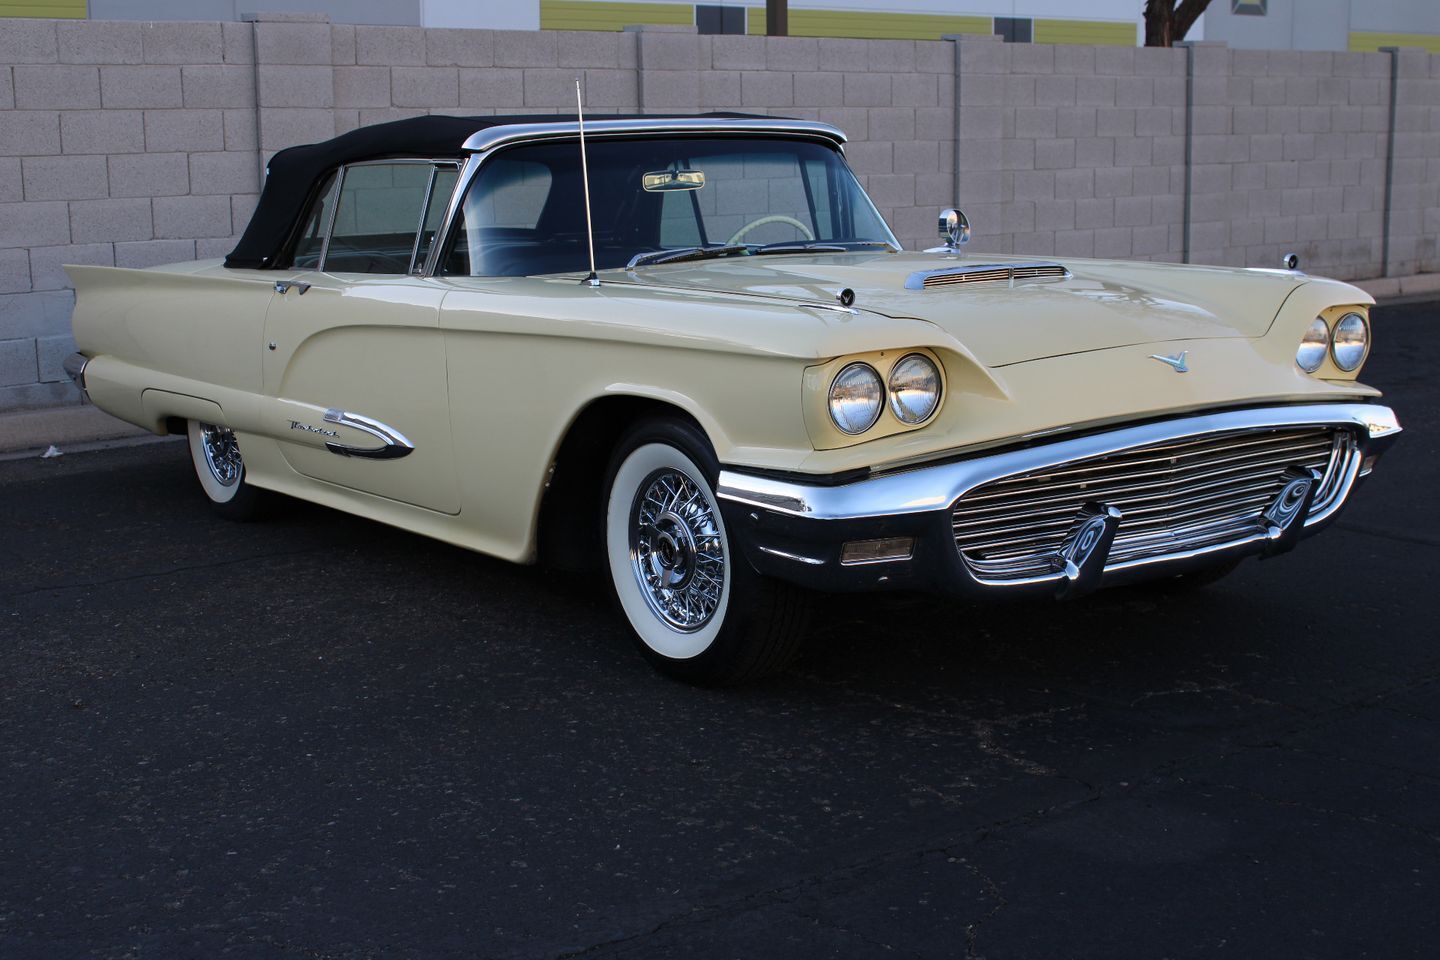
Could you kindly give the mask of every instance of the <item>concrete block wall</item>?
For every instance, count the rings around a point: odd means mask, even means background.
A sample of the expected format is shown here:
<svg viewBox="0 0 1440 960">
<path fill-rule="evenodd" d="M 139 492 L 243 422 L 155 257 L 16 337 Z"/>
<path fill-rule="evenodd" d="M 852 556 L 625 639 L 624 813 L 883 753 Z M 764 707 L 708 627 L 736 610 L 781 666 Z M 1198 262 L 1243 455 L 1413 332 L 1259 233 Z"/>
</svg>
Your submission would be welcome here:
<svg viewBox="0 0 1440 960">
<path fill-rule="evenodd" d="M 247 220 L 259 188 L 260 162 L 254 128 L 255 78 L 251 25 L 234 23 L 120 23 L 89 21 L 6 20 L 0 23 L 0 411 L 78 402 L 78 396 L 59 364 L 74 348 L 68 327 L 73 294 L 61 264 L 74 263 L 137 267 L 222 254 Z"/>
<path fill-rule="evenodd" d="M 1195 50 L 1192 261 L 1241 265 L 1276 265 L 1287 250 L 1297 252 L 1305 269 L 1347 279 L 1372 277 L 1381 274 L 1389 54 L 1228 50 L 1223 45 L 1198 44 Z"/>
<path fill-rule="evenodd" d="M 462 30 L 331 24 L 321 16 L 261 16 L 253 23 L 202 23 L 0 20 L 0 412 L 79 401 L 58 364 L 68 352 L 71 297 L 63 262 L 140 266 L 227 253 L 253 210 L 264 162 L 277 150 L 372 123 L 425 113 L 572 113 L 577 74 L 592 113 L 732 110 L 824 120 L 849 133 L 848 160 L 907 248 L 931 246 L 937 208 L 959 201 L 975 229 L 970 249 L 1057 257 L 1098 256 L 1269 266 L 1293 249 L 1308 269 L 1348 279 L 1382 275 L 1385 171 L 1389 160 L 1390 54 L 1231 51 L 1219 43 L 1169 50 L 1005 44 L 991 38 L 915 41 L 703 36 L 669 27 L 620 33 Z M 1388 274 L 1440 271 L 1440 58 L 1408 50 L 1399 54 Z"/>
<path fill-rule="evenodd" d="M 1277 266 L 1285 252 L 1296 252 L 1308 271 L 1349 280 L 1440 271 L 1440 58 L 1417 51 L 1399 51 L 1388 270 L 1383 262 L 1392 54 L 1233 50 L 1220 43 L 1197 43 L 1189 50 L 1006 45 L 991 38 L 965 38 L 959 44 L 960 200 L 975 229 L 972 249 L 1003 252 L 1146 259 L 1241 266 Z M 1189 224 L 1185 230 L 1188 144 Z"/>
<path fill-rule="evenodd" d="M 960 200 L 973 228 L 972 249 L 1037 255 L 1180 260 L 1183 250 L 1186 107 L 1185 51 L 1176 49 L 1112 48 L 1006 44 L 985 38 L 960 41 Z"/>
<path fill-rule="evenodd" d="M 739 111 L 818 120 L 837 125 L 850 137 L 846 155 L 877 207 L 907 248 L 934 244 L 936 212 L 953 197 L 954 131 L 954 46 L 946 42 L 745 36 L 703 36 L 658 32 L 638 33 L 637 59 L 643 66 L 640 96 L 645 112 Z"/>
</svg>

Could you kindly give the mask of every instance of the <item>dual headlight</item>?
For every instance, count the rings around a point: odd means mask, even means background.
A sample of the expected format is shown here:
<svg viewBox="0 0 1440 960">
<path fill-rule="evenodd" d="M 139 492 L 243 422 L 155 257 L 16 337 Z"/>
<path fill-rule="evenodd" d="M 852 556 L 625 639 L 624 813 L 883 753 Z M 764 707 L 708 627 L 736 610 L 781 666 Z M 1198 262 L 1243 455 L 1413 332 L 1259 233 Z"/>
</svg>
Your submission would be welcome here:
<svg viewBox="0 0 1440 960">
<path fill-rule="evenodd" d="M 1368 352 L 1369 342 L 1368 323 L 1363 315 L 1353 312 L 1344 314 L 1336 323 L 1332 330 L 1323 318 L 1317 317 L 1307 329 L 1296 352 L 1296 363 L 1304 372 L 1313 374 L 1319 369 L 1328 353 L 1338 368 L 1347 373 L 1355 371 L 1363 362 Z"/>
<path fill-rule="evenodd" d="M 853 362 L 843 367 L 831 384 L 828 399 L 830 417 L 837 428 L 847 435 L 859 435 L 874 426 L 885 405 L 899 422 L 908 426 L 924 423 L 938 409 L 941 393 L 941 375 L 935 363 L 923 354 L 907 354 L 891 368 L 887 385 L 875 368 L 864 362 Z"/>
</svg>

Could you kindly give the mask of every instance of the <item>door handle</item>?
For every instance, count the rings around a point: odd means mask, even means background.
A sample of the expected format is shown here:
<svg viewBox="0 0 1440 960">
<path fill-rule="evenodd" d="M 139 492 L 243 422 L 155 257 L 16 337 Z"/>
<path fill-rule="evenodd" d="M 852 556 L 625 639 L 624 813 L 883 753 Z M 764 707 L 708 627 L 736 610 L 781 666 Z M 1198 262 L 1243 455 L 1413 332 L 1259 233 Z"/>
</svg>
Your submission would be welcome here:
<svg viewBox="0 0 1440 960">
<path fill-rule="evenodd" d="M 330 408 L 325 411 L 323 418 L 326 422 L 355 428 L 381 441 L 381 447 L 359 447 L 328 440 L 325 445 L 329 451 L 340 456 L 382 460 L 397 459 L 407 456 L 414 450 L 413 444 L 397 430 L 373 419 L 338 409 Z"/>
<path fill-rule="evenodd" d="M 295 280 L 282 280 L 274 283 L 275 292 L 283 295 L 292 287 L 298 290 L 299 295 L 302 295 L 310 289 L 311 284 L 301 281 Z"/>
</svg>

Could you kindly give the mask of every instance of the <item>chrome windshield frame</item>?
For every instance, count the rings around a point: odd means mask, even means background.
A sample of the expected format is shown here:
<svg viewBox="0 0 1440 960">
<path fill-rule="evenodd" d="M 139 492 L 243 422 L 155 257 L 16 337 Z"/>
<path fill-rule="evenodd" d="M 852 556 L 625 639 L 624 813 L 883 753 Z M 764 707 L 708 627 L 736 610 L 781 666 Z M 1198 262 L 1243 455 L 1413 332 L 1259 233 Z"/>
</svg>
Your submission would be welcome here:
<svg viewBox="0 0 1440 960">
<path fill-rule="evenodd" d="M 797 136 L 828 140 L 839 146 L 847 142 L 845 134 L 834 126 L 820 122 L 757 117 L 749 118 L 694 117 L 690 118 L 644 118 L 620 120 L 591 120 L 586 123 L 586 139 L 622 137 L 712 134 L 733 135 Z M 579 138 L 578 121 L 551 122 L 499 125 L 473 133 L 461 147 L 467 152 L 482 153 L 505 146 L 548 139 Z"/>
<path fill-rule="evenodd" d="M 696 117 L 586 121 L 586 140 L 676 136 L 691 137 L 755 137 L 817 141 L 833 147 L 844 162 L 845 133 L 832 125 L 812 121 L 763 118 L 729 118 Z M 430 247 L 422 277 L 438 277 L 441 253 L 450 246 L 465 196 L 484 164 L 499 152 L 511 147 L 543 141 L 572 139 L 579 142 L 579 122 L 548 122 L 500 125 L 473 133 L 462 146 L 469 154 L 463 164 L 436 241 Z M 856 184 L 869 207 L 894 239 L 894 232 L 856 177 Z"/>
</svg>

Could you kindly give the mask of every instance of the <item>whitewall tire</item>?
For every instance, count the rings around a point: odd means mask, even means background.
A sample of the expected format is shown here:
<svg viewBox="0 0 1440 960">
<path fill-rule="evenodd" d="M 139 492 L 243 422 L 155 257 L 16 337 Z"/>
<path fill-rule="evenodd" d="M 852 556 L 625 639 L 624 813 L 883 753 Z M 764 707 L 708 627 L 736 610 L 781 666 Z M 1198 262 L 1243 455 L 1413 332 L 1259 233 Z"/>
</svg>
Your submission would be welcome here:
<svg viewBox="0 0 1440 960">
<path fill-rule="evenodd" d="M 216 511 L 229 519 L 248 520 L 258 515 L 263 504 L 262 492 L 246 483 L 244 462 L 237 439 L 229 428 L 190 420 L 187 424 L 188 443 L 193 465 L 202 490 Z"/>
<path fill-rule="evenodd" d="M 641 653 L 661 672 L 693 683 L 718 684 L 741 682 L 780 669 L 796 655 L 805 625 L 804 600 L 793 588 L 761 579 L 748 565 L 730 539 L 713 486 L 719 469 L 703 433 L 684 421 L 659 420 L 642 423 L 624 436 L 612 459 L 605 496 L 604 551 L 618 605 L 630 625 Z"/>
</svg>

